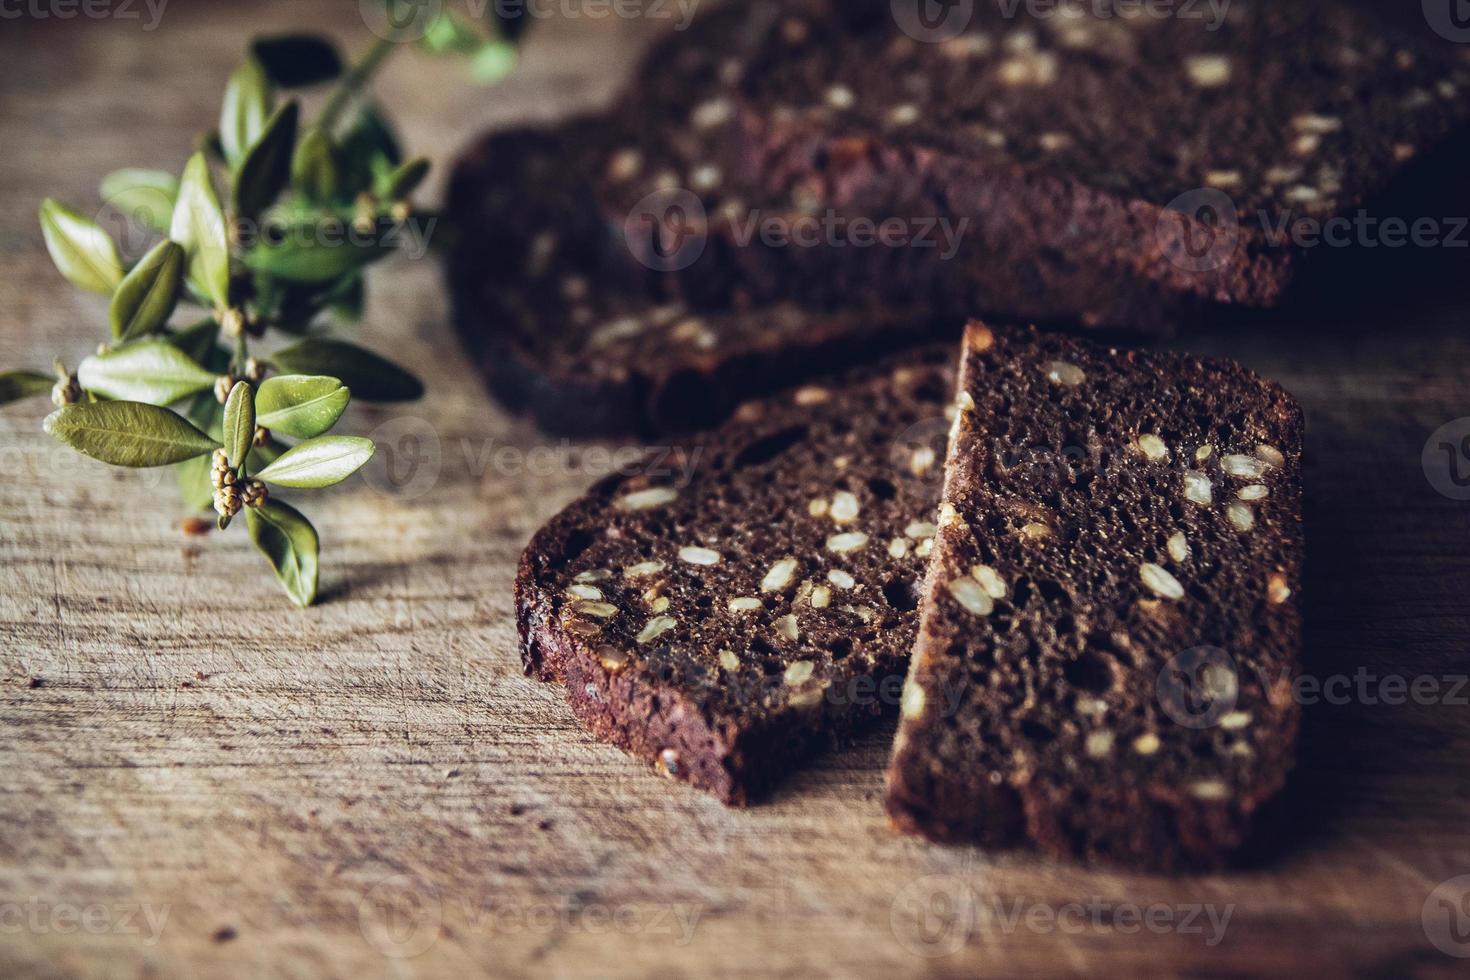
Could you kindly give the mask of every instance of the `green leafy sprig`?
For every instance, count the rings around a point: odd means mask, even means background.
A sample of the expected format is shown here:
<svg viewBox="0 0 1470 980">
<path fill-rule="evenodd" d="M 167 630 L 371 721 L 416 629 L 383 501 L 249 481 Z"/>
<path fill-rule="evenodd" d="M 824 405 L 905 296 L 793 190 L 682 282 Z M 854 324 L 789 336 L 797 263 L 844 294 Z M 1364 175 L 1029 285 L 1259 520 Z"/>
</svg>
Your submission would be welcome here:
<svg viewBox="0 0 1470 980">
<path fill-rule="evenodd" d="M 383 38 L 350 67 L 330 41 L 312 34 L 254 39 L 247 58 L 229 80 L 217 130 L 203 135 L 180 174 L 132 168 L 110 173 L 100 184 L 103 198 L 139 228 L 160 238 L 138 258 L 128 262 L 99 222 L 52 198 L 41 203 L 39 218 L 48 251 L 62 276 L 82 289 L 109 297 L 109 338 L 72 372 L 57 358 L 52 372 L 0 371 L 0 404 L 50 392 L 57 409 L 43 421 L 45 431 L 80 454 L 120 467 L 175 466 L 185 504 L 193 510 L 213 506 L 221 531 L 243 510 L 250 536 L 295 604 L 309 606 L 317 594 L 319 537 L 306 516 L 273 496 L 276 490 L 320 489 L 344 481 L 368 462 L 376 447 L 366 438 L 330 434 L 353 397 L 380 402 L 414 401 L 424 392 L 419 379 L 387 359 L 348 341 L 319 335 L 324 317 L 351 323 L 361 315 L 366 268 L 392 252 L 401 235 L 418 231 L 411 197 L 430 171 L 427 159 L 405 158 L 387 120 L 364 91 L 399 42 Z M 428 52 L 470 55 L 478 77 L 497 80 L 514 64 L 514 42 L 446 11 L 417 43 Z M 317 119 L 304 123 L 299 101 L 283 94 L 335 82 Z M 272 330 L 295 339 L 267 356 L 252 356 L 251 343 Z M 195 309 L 180 327 L 173 322 L 184 306 Z"/>
</svg>

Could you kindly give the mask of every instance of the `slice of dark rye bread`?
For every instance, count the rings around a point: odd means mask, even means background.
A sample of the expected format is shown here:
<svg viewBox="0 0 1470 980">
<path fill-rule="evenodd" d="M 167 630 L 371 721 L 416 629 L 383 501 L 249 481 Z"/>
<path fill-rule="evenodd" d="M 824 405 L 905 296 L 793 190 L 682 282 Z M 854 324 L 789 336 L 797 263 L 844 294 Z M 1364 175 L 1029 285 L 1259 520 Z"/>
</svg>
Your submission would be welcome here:
<svg viewBox="0 0 1470 980">
<path fill-rule="evenodd" d="M 719 422 L 746 399 L 934 338 L 942 331 L 954 337 L 960 324 L 888 307 L 820 307 L 792 302 L 749 303 L 705 277 L 703 292 L 717 291 L 722 304 L 714 309 L 699 302 L 673 278 L 634 262 L 590 195 L 591 174 L 621 142 L 613 120 L 580 117 L 554 127 L 519 129 L 492 134 L 478 142 L 459 162 L 449 188 L 449 211 L 459 219 L 459 237 L 449 255 L 449 279 L 459 333 L 498 397 L 515 410 L 530 413 L 545 430 L 568 435 L 655 434 L 696 430 Z"/>
<path fill-rule="evenodd" d="M 955 256 L 914 249 L 734 247 L 752 290 L 790 297 L 812 283 L 837 293 L 919 295 L 963 313 L 990 312 L 1132 329 L 1176 315 L 1164 306 L 1202 301 L 1275 304 L 1294 276 L 1302 251 L 1273 233 L 1299 218 L 1315 222 L 1355 210 L 1409 168 L 1439 169 L 1421 161 L 1470 120 L 1470 49 L 1439 37 L 1420 14 L 1352 0 L 1238 0 L 1222 7 L 1222 19 L 1162 15 L 1139 4 L 1048 4 L 1049 16 L 1028 16 L 1028 5 L 985 0 L 942 8 L 956 17 L 973 8 L 963 33 L 932 44 L 886 0 L 759 0 L 720 7 L 653 47 L 625 94 L 619 113 L 642 118 L 663 137 L 616 152 L 602 196 L 611 216 L 625 214 L 658 188 L 690 189 L 701 198 L 710 235 L 726 243 L 752 213 L 790 223 L 796 215 L 970 221 Z M 713 248 L 685 277 L 730 260 L 725 248 Z"/>
<path fill-rule="evenodd" d="M 564 684 L 571 709 L 592 734 L 731 804 L 748 803 L 817 750 L 896 704 L 917 622 L 917 587 L 930 545 L 954 370 L 952 345 L 908 353 L 825 386 L 807 386 L 769 400 L 746 404 L 728 424 L 671 456 L 654 456 L 635 475 L 616 475 L 600 482 L 537 533 L 521 557 L 516 586 L 517 616 L 527 673 Z"/>
<path fill-rule="evenodd" d="M 977 323 L 967 328 L 935 545 L 924 583 L 920 625 L 890 769 L 887 808 L 898 827 L 936 839 L 1002 846 L 1029 843 L 1051 853 L 1165 869 L 1218 865 L 1246 843 L 1254 814 L 1280 791 L 1292 762 L 1299 711 L 1290 694 L 1299 648 L 1301 410 L 1285 391 L 1238 365 L 1168 353 L 1124 352 L 1060 337 L 990 329 Z"/>
<path fill-rule="evenodd" d="M 977 311 L 1162 334 L 1205 299 L 1274 303 L 1292 277 L 1298 250 L 1264 243 L 1258 224 L 1346 212 L 1410 166 L 1434 184 L 1434 147 L 1466 120 L 1470 67 L 1423 29 L 1383 28 L 1357 4 L 1232 4 L 1218 32 L 1187 18 L 1070 16 L 997 18 L 983 2 L 966 33 L 939 44 L 918 43 L 897 27 L 887 2 L 759 1 L 720 8 L 655 46 L 615 113 L 555 130 L 498 134 L 468 152 L 451 181 L 450 212 L 466 220 L 449 263 L 457 322 L 500 397 L 554 432 L 583 435 L 692 429 L 709 425 L 745 397 L 918 340 Z M 664 209 L 661 195 L 687 188 L 699 199 L 704 246 L 690 266 L 664 275 L 648 269 L 652 236 L 619 237 L 647 197 L 663 219 L 690 212 Z M 853 241 L 852 217 L 898 217 L 926 246 L 826 247 L 828 212 L 836 218 L 838 240 Z M 1202 188 L 1232 197 L 1241 226 L 1216 234 L 1166 206 L 1182 192 Z M 817 234 L 818 245 L 765 246 L 752 220 Z M 1216 252 L 1180 258 L 1184 242 Z M 1219 203 L 1196 193 L 1186 205 Z"/>
</svg>

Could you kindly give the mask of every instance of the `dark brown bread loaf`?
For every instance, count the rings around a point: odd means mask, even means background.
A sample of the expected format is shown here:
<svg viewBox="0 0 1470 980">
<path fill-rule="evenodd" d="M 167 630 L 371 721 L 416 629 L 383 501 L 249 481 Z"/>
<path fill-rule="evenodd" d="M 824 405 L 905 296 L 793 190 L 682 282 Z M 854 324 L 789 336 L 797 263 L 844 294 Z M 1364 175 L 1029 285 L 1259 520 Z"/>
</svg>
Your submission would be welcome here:
<svg viewBox="0 0 1470 980">
<path fill-rule="evenodd" d="M 703 293 L 717 292 L 722 305 L 711 309 L 669 276 L 634 262 L 590 194 L 592 176 L 623 143 L 612 121 L 580 118 L 555 128 L 517 130 L 489 135 L 463 156 L 450 183 L 449 210 L 459 221 L 460 236 L 449 256 L 449 280 L 461 337 L 486 374 L 492 390 L 513 409 L 530 413 L 547 430 L 574 435 L 687 432 L 720 422 L 743 400 L 934 338 L 943 325 L 952 336 L 959 326 L 897 309 L 825 308 L 783 301 L 759 305 L 731 302 L 731 292 L 704 276 Z"/>
<path fill-rule="evenodd" d="M 564 684 L 572 711 L 593 734 L 730 804 L 745 804 L 826 744 L 896 703 L 916 626 L 917 587 L 934 528 L 945 412 L 952 396 L 953 347 L 905 355 L 824 387 L 809 386 L 765 402 L 748 403 L 729 423 L 686 449 L 649 459 L 636 474 L 605 479 L 546 525 L 523 552 L 516 585 L 518 621 L 527 673 Z"/>
<path fill-rule="evenodd" d="M 1030 843 L 1050 853 L 1160 868 L 1217 865 L 1246 843 L 1254 813 L 1279 792 L 1291 766 L 1299 711 L 1290 694 L 1299 648 L 1301 412 L 1286 392 L 1237 365 L 1166 353 L 1129 353 L 1055 336 L 990 329 L 977 323 L 967 328 L 937 536 L 924 584 L 920 626 L 889 775 L 887 806 L 898 827 L 939 840 L 1002 846 Z"/>
<path fill-rule="evenodd" d="M 708 426 L 744 398 L 931 336 L 975 312 L 993 311 L 1039 320 L 1164 333 L 1203 300 L 1274 303 L 1292 278 L 1299 252 L 1266 234 L 1297 217 L 1319 220 L 1352 208 L 1428 153 L 1467 118 L 1470 66 L 1426 29 L 1384 25 L 1361 4 L 1233 2 L 1218 31 L 1193 18 L 1099 16 L 1003 17 L 981 2 L 965 33 L 937 44 L 915 40 L 877 0 L 760 2 L 723 7 L 655 47 L 621 105 L 608 118 L 575 120 L 560 130 L 494 135 L 470 151 L 452 180 L 450 205 L 466 232 L 450 258 L 457 319 L 500 396 L 555 431 L 575 434 L 648 433 Z M 898 219 L 896 245 L 873 240 L 887 219 Z M 1212 232 L 1205 219 L 1223 204 L 1229 219 Z"/>
<path fill-rule="evenodd" d="M 625 166 L 600 194 L 610 215 L 624 215 L 660 187 L 676 186 L 699 195 L 705 213 L 694 218 L 719 244 L 684 273 L 697 280 L 718 266 L 725 281 L 732 254 L 751 294 L 791 297 L 812 286 L 832 295 L 925 297 L 940 311 L 1057 319 L 1128 329 L 1160 326 L 1198 300 L 1272 305 L 1291 282 L 1302 254 L 1279 230 L 1353 211 L 1470 119 L 1470 65 L 1463 50 L 1435 34 L 1423 17 L 1364 2 L 1239 0 L 1224 7 L 1220 22 L 1202 5 L 1169 17 L 1136 5 L 1056 5 L 1054 16 L 1027 16 L 1028 5 L 985 1 L 942 8 L 972 15 L 957 36 L 916 26 L 886 0 L 729 4 L 654 48 L 627 93 L 622 113 L 645 117 L 663 136 L 640 174 Z M 969 221 L 957 249 L 774 247 L 729 244 L 754 215 L 786 223 L 830 214 L 840 223 L 897 218 L 912 230 L 935 220 Z"/>
</svg>

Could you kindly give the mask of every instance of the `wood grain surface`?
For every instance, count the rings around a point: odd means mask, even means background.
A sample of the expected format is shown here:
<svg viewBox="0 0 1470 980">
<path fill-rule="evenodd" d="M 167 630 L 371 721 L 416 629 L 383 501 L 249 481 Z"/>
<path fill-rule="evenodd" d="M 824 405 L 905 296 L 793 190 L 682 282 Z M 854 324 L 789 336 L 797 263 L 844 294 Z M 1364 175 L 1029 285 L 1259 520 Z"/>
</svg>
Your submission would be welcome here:
<svg viewBox="0 0 1470 980">
<path fill-rule="evenodd" d="M 1280 853 L 1243 873 L 1177 878 L 1132 875 L 924 844 L 892 833 L 880 805 L 889 726 L 795 777 L 768 805 L 737 812 L 660 779 L 579 731 L 557 691 L 520 675 L 510 589 L 516 555 L 536 526 L 598 475 L 600 459 L 502 414 L 458 352 L 434 264 L 397 259 L 372 276 L 365 336 L 429 380 L 424 401 L 394 410 L 353 407 L 340 431 L 373 435 L 385 447 L 367 475 L 311 503 L 324 543 L 323 602 L 306 612 L 290 608 L 242 532 L 184 537 L 168 472 L 124 473 L 74 457 L 38 432 L 44 403 L 8 406 L 0 419 L 0 976 L 354 977 L 745 975 L 1466 975 L 1470 952 L 1470 844 L 1470 690 L 1450 690 L 1470 669 L 1470 503 L 1437 492 L 1420 458 L 1432 432 L 1470 414 L 1470 341 L 1463 252 L 1455 264 L 1404 262 L 1377 294 L 1267 317 L 1234 317 L 1179 338 L 1177 346 L 1234 356 L 1283 382 L 1308 408 L 1309 674 L 1369 678 L 1339 703 L 1311 703 Z M 212 124 L 224 82 L 251 31 L 319 28 L 359 53 L 372 41 L 354 3 L 169 3 L 151 31 L 148 18 L 56 16 L 66 3 L 0 22 L 0 366 L 44 368 L 56 352 L 73 364 L 99 340 L 104 304 L 65 285 L 48 262 L 34 215 L 48 193 L 91 209 L 100 176 L 122 165 L 181 167 L 195 133 Z M 536 26 L 521 72 L 498 89 L 476 89 L 458 67 L 405 54 L 380 87 L 413 147 L 444 162 L 479 129 L 601 103 L 657 22 L 564 16 Z M 1440 680 L 1434 703 L 1395 704 L 1389 676 Z"/>
</svg>

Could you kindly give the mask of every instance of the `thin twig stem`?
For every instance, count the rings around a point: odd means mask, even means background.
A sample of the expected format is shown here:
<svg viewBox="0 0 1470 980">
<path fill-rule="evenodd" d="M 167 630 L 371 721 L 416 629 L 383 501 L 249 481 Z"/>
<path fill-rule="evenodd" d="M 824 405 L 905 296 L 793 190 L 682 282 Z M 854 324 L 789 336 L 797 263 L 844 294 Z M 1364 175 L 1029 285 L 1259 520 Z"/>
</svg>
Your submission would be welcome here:
<svg viewBox="0 0 1470 980">
<path fill-rule="evenodd" d="M 391 53 L 399 46 L 400 42 L 396 37 L 380 38 L 358 63 L 353 66 L 337 86 L 323 110 L 319 122 L 320 129 L 329 133 L 336 125 L 340 117 L 361 89 L 372 77 Z"/>
</svg>

